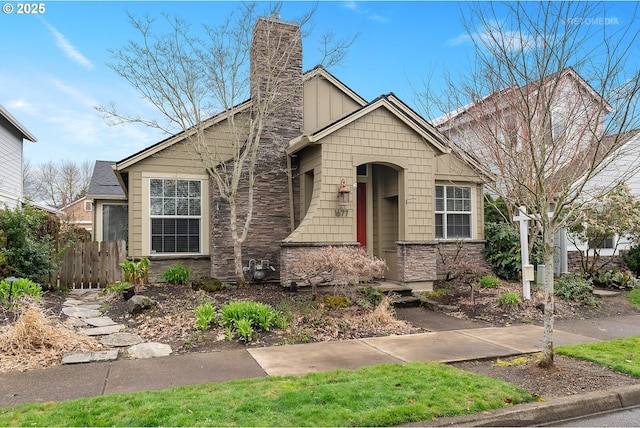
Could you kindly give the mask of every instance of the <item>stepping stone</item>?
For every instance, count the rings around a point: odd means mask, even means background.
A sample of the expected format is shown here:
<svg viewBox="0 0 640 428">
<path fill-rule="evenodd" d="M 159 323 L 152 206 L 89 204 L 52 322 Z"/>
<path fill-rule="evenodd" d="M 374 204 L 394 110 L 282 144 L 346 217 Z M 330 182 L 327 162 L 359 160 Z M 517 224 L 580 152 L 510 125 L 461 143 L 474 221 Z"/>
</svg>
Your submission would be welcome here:
<svg viewBox="0 0 640 428">
<path fill-rule="evenodd" d="M 88 325 L 82 318 L 74 317 L 70 317 L 65 320 L 64 323 L 72 327 L 80 328 L 84 328 L 88 326 Z"/>
<path fill-rule="evenodd" d="M 98 310 L 103 306 L 100 304 L 90 304 L 84 303 L 82 304 L 77 306 L 77 307 L 85 309 L 94 310 Z"/>
<path fill-rule="evenodd" d="M 65 353 L 62 358 L 62 364 L 71 364 L 86 363 L 91 361 L 91 357 L 92 353 L 88 352 L 72 352 L 68 353 Z"/>
<path fill-rule="evenodd" d="M 144 341 L 139 335 L 131 333 L 123 332 L 118 332 L 106 336 L 100 340 L 101 344 L 112 347 L 124 347 L 136 345 Z"/>
<path fill-rule="evenodd" d="M 106 350 L 104 351 L 98 351 L 91 353 L 90 358 L 92 362 L 106 361 L 110 361 L 115 360 L 118 358 L 118 351 L 116 350 Z"/>
<path fill-rule="evenodd" d="M 617 291 L 607 290 L 595 289 L 597 290 L 593 290 L 593 294 L 598 297 L 604 298 L 607 297 L 612 297 L 616 296 L 620 294 L 621 293 Z"/>
<path fill-rule="evenodd" d="M 101 316 L 102 314 L 100 311 L 92 309 L 88 309 L 80 307 L 74 306 L 67 307 L 63 307 L 62 312 L 66 315 L 70 317 L 89 318 L 95 318 Z"/>
<path fill-rule="evenodd" d="M 63 306 L 76 306 L 81 305 L 86 302 L 76 299 L 68 299 L 63 302 Z"/>
<path fill-rule="evenodd" d="M 125 326 L 121 324 L 116 324 L 108 326 L 82 329 L 79 331 L 89 336 L 109 335 L 110 334 L 116 333 L 125 328 Z"/>
<path fill-rule="evenodd" d="M 85 318 L 84 321 L 87 324 L 94 327 L 103 327 L 117 324 L 110 318 L 108 317 L 96 317 L 94 318 Z"/>
<path fill-rule="evenodd" d="M 170 346 L 165 344 L 150 342 L 145 343 L 141 343 L 128 348 L 128 352 L 131 357 L 137 359 L 149 358 L 156 357 L 168 356 L 173 352 Z"/>
</svg>

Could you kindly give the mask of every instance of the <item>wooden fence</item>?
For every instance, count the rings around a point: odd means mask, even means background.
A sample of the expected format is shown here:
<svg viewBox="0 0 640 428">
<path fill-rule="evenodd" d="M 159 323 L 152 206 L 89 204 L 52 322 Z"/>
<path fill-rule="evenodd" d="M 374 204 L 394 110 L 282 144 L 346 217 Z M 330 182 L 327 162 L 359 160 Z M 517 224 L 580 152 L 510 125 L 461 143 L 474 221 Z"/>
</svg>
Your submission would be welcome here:
<svg viewBox="0 0 640 428">
<path fill-rule="evenodd" d="M 117 281 L 123 281 L 123 272 L 119 265 L 126 257 L 126 242 L 122 241 L 78 242 L 69 247 L 60 257 L 60 266 L 58 270 L 52 277 L 52 281 L 63 287 L 84 289 L 89 288 L 104 288 Z"/>
</svg>

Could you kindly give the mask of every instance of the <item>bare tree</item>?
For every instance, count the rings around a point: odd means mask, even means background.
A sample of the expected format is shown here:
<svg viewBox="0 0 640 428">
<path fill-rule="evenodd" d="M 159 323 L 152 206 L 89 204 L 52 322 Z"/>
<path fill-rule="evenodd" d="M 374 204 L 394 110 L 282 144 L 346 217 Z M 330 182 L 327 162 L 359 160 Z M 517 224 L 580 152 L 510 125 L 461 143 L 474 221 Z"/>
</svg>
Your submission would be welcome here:
<svg viewBox="0 0 640 428">
<path fill-rule="evenodd" d="M 634 16 L 614 18 L 607 14 L 607 4 L 587 2 L 509 2 L 504 4 L 478 3 L 469 6 L 464 23 L 468 34 L 466 38 L 474 46 L 473 64 L 462 78 L 451 78 L 446 98 L 458 109 L 434 121 L 441 131 L 493 169 L 499 177 L 492 190 L 514 206 L 524 205 L 534 218 L 537 231 L 543 238 L 542 254 L 546 268 L 545 283 L 543 356 L 539 365 L 546 367 L 553 365 L 554 234 L 565 227 L 569 212 L 610 191 L 626 178 L 622 173 L 614 183 L 601 180 L 593 187 L 603 169 L 618 156 L 622 133 L 638 125 L 636 106 L 640 84 L 638 70 L 629 68 L 628 57 L 637 50 L 638 32 Z"/>
<path fill-rule="evenodd" d="M 33 200 L 41 200 L 54 207 L 62 207 L 86 195 L 92 174 L 92 163 L 88 160 L 79 162 L 68 160 L 55 161 L 49 160 L 34 168 L 29 161 L 25 162 L 23 178 L 25 195 Z"/>
<path fill-rule="evenodd" d="M 161 113 L 164 123 L 122 113 L 115 105 L 98 107 L 98 110 L 115 123 L 137 122 L 172 133 L 176 130 L 183 133 L 185 140 L 195 152 L 212 178 L 220 196 L 229 205 L 231 238 L 233 242 L 236 280 L 241 286 L 245 281 L 242 262 L 242 245 L 247 237 L 253 215 L 255 168 L 266 121 L 272 112 L 288 101 L 289 94 L 283 90 L 290 78 L 287 67 L 294 52 L 301 47 L 300 37 L 288 41 L 276 38 L 264 65 L 262 80 L 254 84 L 260 87 L 260 92 L 249 93 L 249 64 L 252 29 L 258 15 L 255 5 L 242 5 L 222 24 L 216 27 L 204 26 L 204 38 L 193 36 L 189 25 L 181 19 L 163 15 L 171 30 L 164 34 L 154 32 L 154 19 L 147 17 L 138 19 L 130 15 L 130 21 L 139 34 L 140 41 L 131 41 L 124 47 L 112 52 L 115 63 L 110 67 L 128 82 Z M 324 39 L 323 52 L 324 60 L 329 63 L 342 57 L 354 39 L 336 40 L 330 37 Z M 209 137 L 214 126 L 225 127 L 220 132 L 225 135 L 225 141 L 212 144 Z M 313 14 L 313 9 L 294 22 L 302 27 L 310 20 Z M 242 192 L 241 180 L 248 180 L 247 192 Z M 220 122 L 209 118 L 215 112 L 221 112 L 213 118 L 225 117 Z M 250 95 L 251 100 L 248 114 L 245 101 Z M 278 5 L 266 15 L 280 11 Z"/>
</svg>

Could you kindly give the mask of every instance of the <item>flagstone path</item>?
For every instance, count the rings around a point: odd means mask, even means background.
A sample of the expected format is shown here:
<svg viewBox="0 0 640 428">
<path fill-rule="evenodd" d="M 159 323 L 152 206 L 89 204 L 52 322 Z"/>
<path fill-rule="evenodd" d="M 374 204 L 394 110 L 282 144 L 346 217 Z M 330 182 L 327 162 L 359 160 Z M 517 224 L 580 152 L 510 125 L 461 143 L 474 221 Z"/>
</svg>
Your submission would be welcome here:
<svg viewBox="0 0 640 428">
<path fill-rule="evenodd" d="M 79 333 L 94 337 L 99 340 L 101 344 L 107 348 L 114 348 L 92 352 L 70 352 L 63 355 L 62 364 L 72 364 L 96 361 L 108 361 L 117 359 L 121 350 L 131 358 L 146 358 L 170 355 L 172 351 L 169 345 L 151 342 L 144 342 L 139 335 L 125 331 L 127 326 L 118 324 L 108 317 L 103 315 L 101 309 L 106 304 L 106 299 L 100 294 L 100 290 L 92 289 L 73 289 L 63 304 L 62 312 L 69 317 L 66 323 L 77 329 Z"/>
</svg>

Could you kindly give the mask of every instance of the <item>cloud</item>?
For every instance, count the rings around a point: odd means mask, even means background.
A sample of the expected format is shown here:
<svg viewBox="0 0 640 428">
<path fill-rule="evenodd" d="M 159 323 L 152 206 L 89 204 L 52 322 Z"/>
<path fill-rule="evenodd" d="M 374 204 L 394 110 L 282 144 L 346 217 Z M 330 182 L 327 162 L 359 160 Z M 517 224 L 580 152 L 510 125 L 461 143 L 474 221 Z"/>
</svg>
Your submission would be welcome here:
<svg viewBox="0 0 640 428">
<path fill-rule="evenodd" d="M 343 3 L 343 7 L 352 11 L 364 17 L 369 20 L 381 23 L 385 23 L 388 22 L 388 18 L 371 11 L 370 9 L 366 8 L 362 9 L 361 4 L 363 4 L 356 1 L 347 1 Z"/>
<path fill-rule="evenodd" d="M 477 43 L 482 46 L 490 49 L 497 46 L 503 47 L 510 51 L 527 50 L 535 47 L 538 43 L 538 38 L 515 31 L 504 31 L 497 25 L 493 26 L 485 26 L 484 31 L 475 32 L 470 34 L 466 33 L 462 33 L 455 37 L 446 41 L 447 46 L 457 46 Z"/>
<path fill-rule="evenodd" d="M 96 67 L 91 61 L 81 54 L 79 50 L 68 41 L 66 37 L 50 24 L 48 22 L 44 21 L 45 26 L 50 30 L 53 35 L 55 39 L 55 43 L 69 59 L 88 70 L 92 70 Z"/>
</svg>

